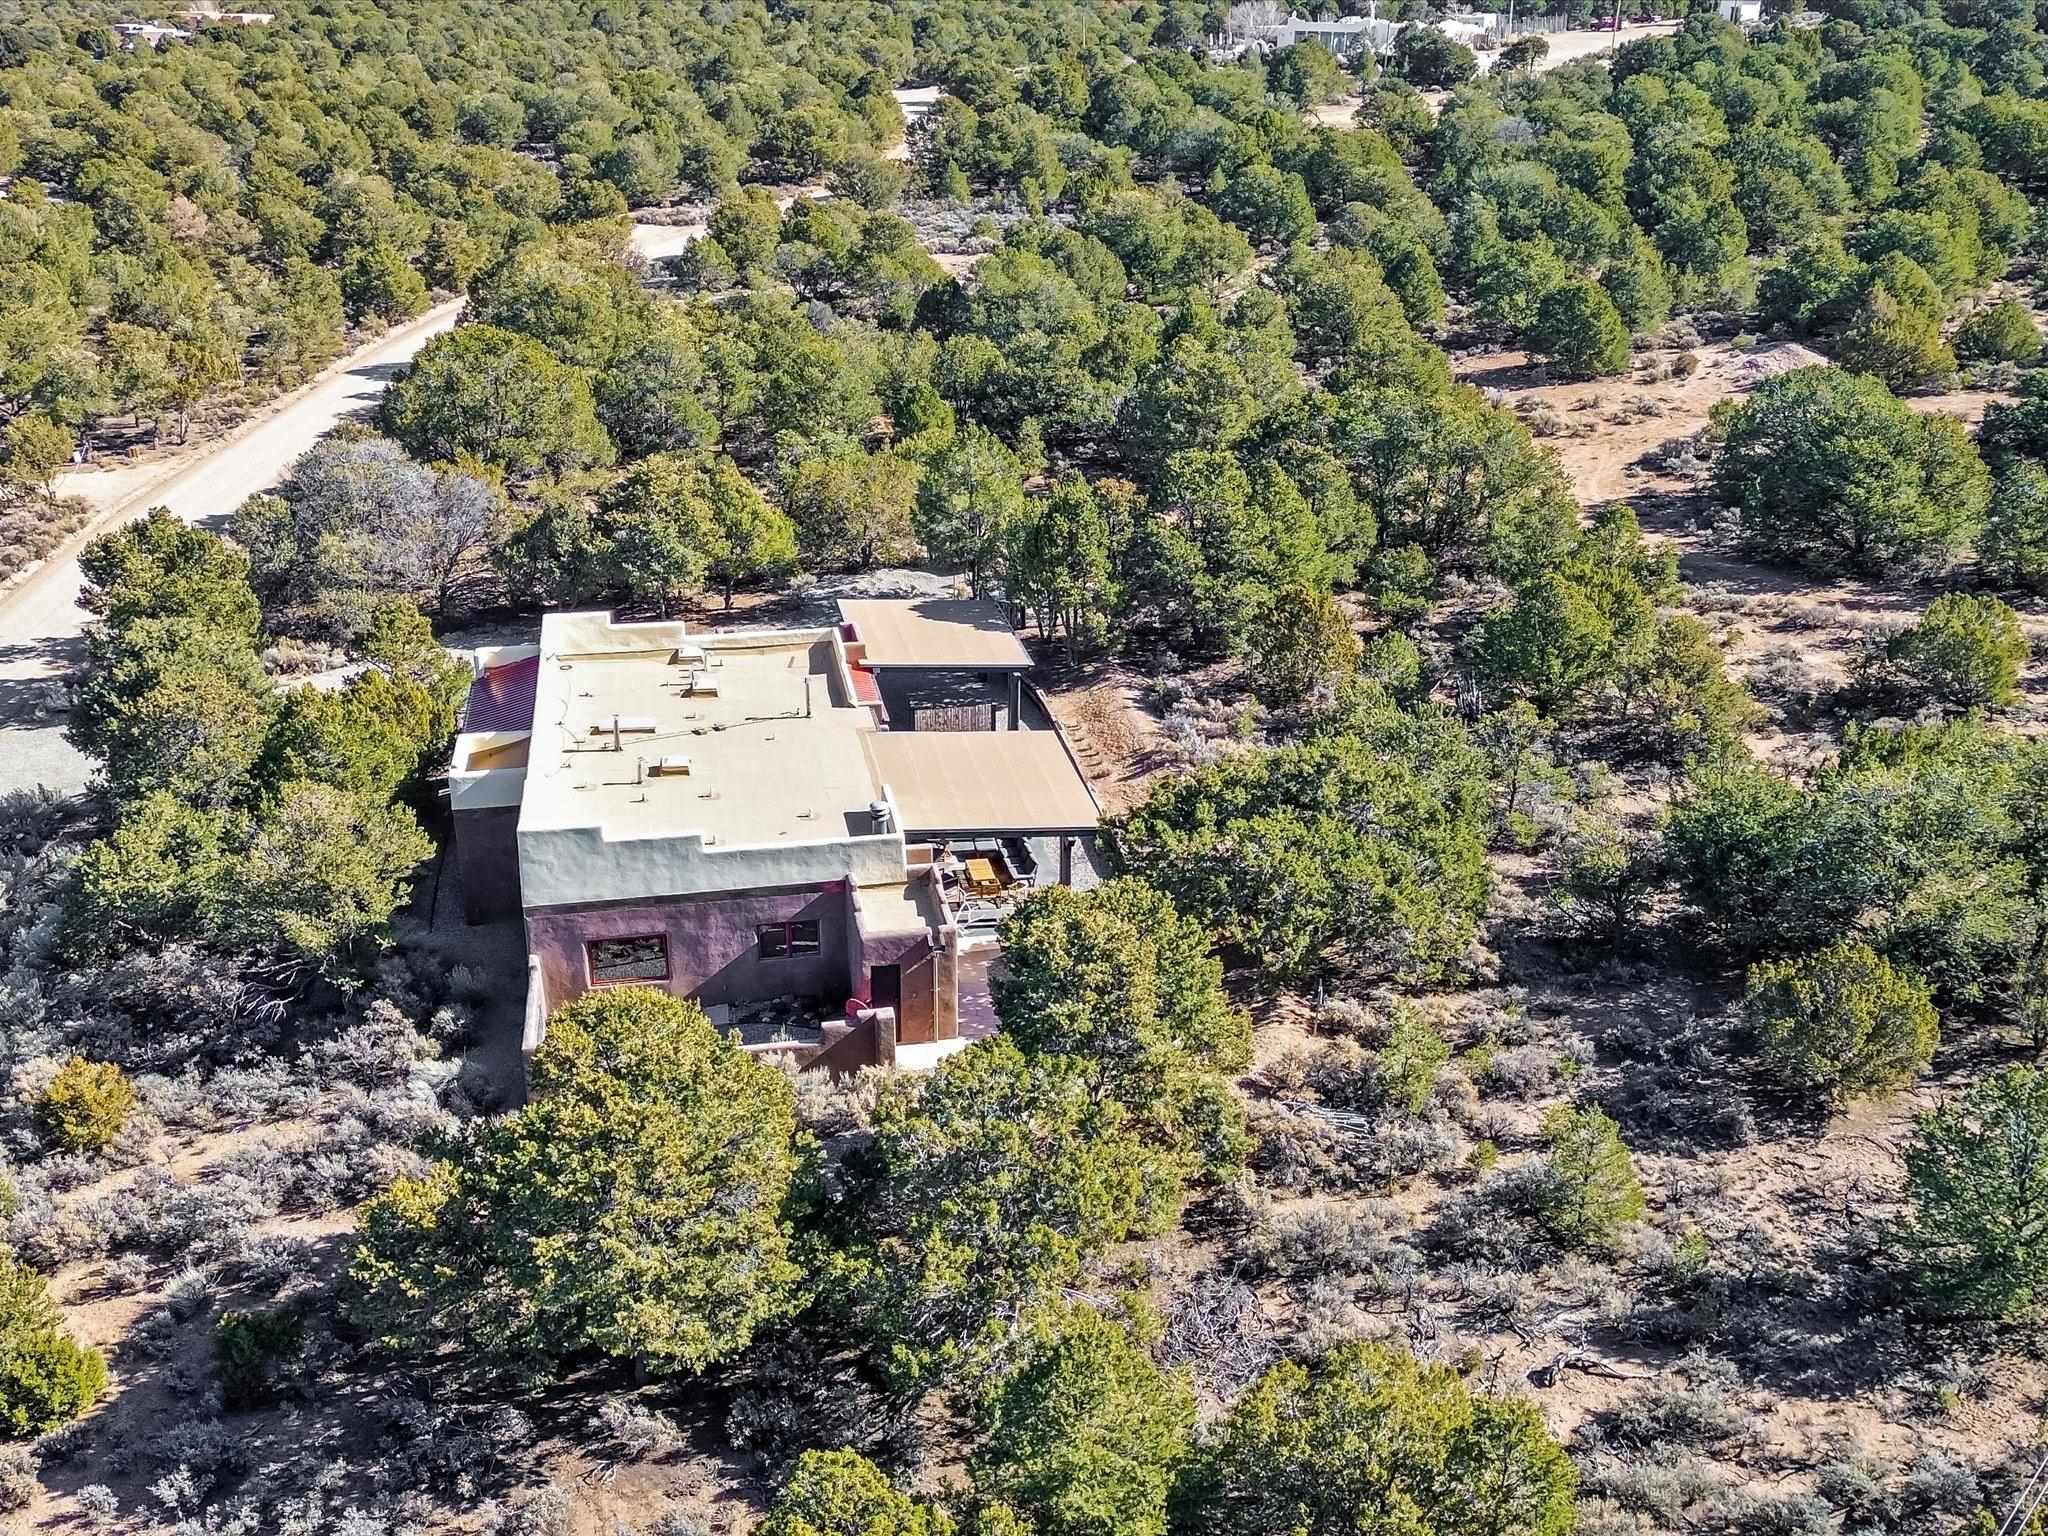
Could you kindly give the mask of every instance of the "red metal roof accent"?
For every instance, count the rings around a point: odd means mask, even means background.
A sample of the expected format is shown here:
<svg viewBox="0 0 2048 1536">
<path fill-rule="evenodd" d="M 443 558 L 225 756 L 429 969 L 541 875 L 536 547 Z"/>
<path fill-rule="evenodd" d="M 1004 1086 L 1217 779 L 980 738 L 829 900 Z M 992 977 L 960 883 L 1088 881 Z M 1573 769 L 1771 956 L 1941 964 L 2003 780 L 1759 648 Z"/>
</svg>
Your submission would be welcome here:
<svg viewBox="0 0 2048 1536">
<path fill-rule="evenodd" d="M 876 675 L 864 667 L 855 664 L 849 671 L 856 702 L 863 705 L 872 705 L 882 702 L 882 696 Z"/>
<path fill-rule="evenodd" d="M 473 685 L 466 704 L 462 728 L 465 732 L 531 730 L 540 659 L 535 656 L 485 669 Z"/>
</svg>

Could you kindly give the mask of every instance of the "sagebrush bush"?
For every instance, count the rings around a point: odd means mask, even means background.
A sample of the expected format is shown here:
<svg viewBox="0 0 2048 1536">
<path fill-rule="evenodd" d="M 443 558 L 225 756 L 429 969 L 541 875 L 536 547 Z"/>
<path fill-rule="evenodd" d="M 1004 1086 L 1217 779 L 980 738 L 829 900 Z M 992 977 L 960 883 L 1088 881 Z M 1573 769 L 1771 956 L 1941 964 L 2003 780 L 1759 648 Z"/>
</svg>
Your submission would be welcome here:
<svg viewBox="0 0 2048 1536">
<path fill-rule="evenodd" d="M 1556 1057 L 1550 1050 L 1538 1045 L 1525 1045 L 1491 1051 L 1474 1075 L 1480 1089 L 1490 1095 L 1524 1101 L 1538 1097 L 1550 1090 L 1554 1082 Z"/>
<path fill-rule="evenodd" d="M 41 1490 L 39 1478 L 40 1459 L 36 1451 L 26 1446 L 0 1446 L 0 1512 L 10 1512 L 26 1508 Z"/>
<path fill-rule="evenodd" d="M 1832 1506 L 1848 1530 L 1892 1530 L 1900 1520 L 1899 1498 L 1890 1484 L 1896 1469 L 1885 1459 L 1857 1444 L 1846 1441 L 1839 1444 L 1815 1472 L 1815 1491 Z"/>
<path fill-rule="evenodd" d="M 606 1440 L 628 1459 L 638 1460 L 670 1453 L 683 1444 L 682 1432 L 670 1417 L 641 1403 L 625 1398 L 607 1398 L 599 1407 L 596 1416 L 597 1427 Z"/>
<path fill-rule="evenodd" d="M 1631 1461 L 1600 1457 L 1587 1468 L 1582 1486 L 1584 1493 L 1603 1496 L 1630 1511 L 1650 1516 L 1661 1530 L 1676 1530 L 1684 1527 L 1689 1513 L 1721 1491 L 1721 1484 L 1711 1464 L 1699 1456 L 1668 1447 Z"/>
<path fill-rule="evenodd" d="M 136 1089 L 117 1065 L 74 1056 L 62 1067 L 36 1100 L 35 1112 L 38 1128 L 51 1145 L 73 1152 L 101 1150 L 113 1142 L 127 1122 L 137 1103 Z"/>
<path fill-rule="evenodd" d="M 1611 1410 L 1600 1423 L 1599 1433 L 1608 1445 L 1635 1450 L 1651 1449 L 1661 1446 L 1707 1449 L 1746 1437 L 1752 1432 L 1752 1415 L 1730 1400 L 1723 1384 L 1710 1378 L 1677 1385 L 1655 1385 L 1642 1388 Z"/>
</svg>

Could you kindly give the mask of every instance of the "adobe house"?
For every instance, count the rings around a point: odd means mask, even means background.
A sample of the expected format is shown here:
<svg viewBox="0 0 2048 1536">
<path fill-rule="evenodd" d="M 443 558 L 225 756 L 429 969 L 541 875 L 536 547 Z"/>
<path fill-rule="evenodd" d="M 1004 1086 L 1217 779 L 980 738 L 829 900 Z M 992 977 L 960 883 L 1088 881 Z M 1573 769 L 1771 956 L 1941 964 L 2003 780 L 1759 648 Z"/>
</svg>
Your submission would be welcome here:
<svg viewBox="0 0 2048 1536">
<path fill-rule="evenodd" d="M 926 1063 L 993 1026 L 985 981 L 1001 916 L 1034 883 L 1092 883 L 1098 808 L 1069 746 L 1025 681 L 1029 658 L 997 604 L 948 599 L 843 602 L 835 626 L 691 634 L 681 622 L 617 623 L 605 612 L 547 614 L 537 646 L 483 649 L 448 779 L 455 852 L 470 921 L 521 915 L 529 951 L 528 1050 L 539 1043 L 548 1012 L 593 987 L 644 983 L 697 999 L 751 1049 L 788 1051 L 835 1070 L 876 1062 Z"/>
</svg>

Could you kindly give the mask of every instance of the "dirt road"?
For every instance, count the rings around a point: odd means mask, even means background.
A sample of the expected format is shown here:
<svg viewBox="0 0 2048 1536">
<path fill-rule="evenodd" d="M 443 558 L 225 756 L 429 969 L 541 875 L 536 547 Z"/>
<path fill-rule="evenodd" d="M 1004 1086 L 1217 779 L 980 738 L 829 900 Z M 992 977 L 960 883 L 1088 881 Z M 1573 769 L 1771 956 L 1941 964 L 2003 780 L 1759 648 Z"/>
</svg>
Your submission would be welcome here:
<svg viewBox="0 0 2048 1536">
<path fill-rule="evenodd" d="M 1546 72 L 1562 65 L 1611 51 L 1623 43 L 1646 37 L 1675 35 L 1680 23 L 1674 21 L 1645 25 L 1625 25 L 1617 33 L 1611 30 L 1579 30 L 1543 35 L 1550 51 L 1535 67 L 1538 72 Z M 1497 53 L 1481 53 L 1479 58 L 1482 71 L 1489 69 L 1498 57 Z"/>
<path fill-rule="evenodd" d="M 78 661 L 87 616 L 77 603 L 82 581 L 76 557 L 89 538 L 162 505 L 189 523 L 224 519 L 248 496 L 274 486 L 293 462 L 345 417 L 375 404 L 391 374 L 410 360 L 430 338 L 453 327 L 462 302 L 446 303 L 335 363 L 317 379 L 224 439 L 199 446 L 185 456 L 132 468 L 72 471 L 59 478 L 59 491 L 94 503 L 96 520 L 0 598 L 0 791 L 46 786 L 63 793 L 84 787 L 91 764 L 61 737 L 62 719 L 47 708 L 54 686 Z"/>
<path fill-rule="evenodd" d="M 1678 30 L 1679 22 L 1662 22 L 1655 24 L 1623 26 L 1618 33 L 1610 30 L 1587 30 L 1542 34 L 1550 52 L 1534 67 L 1536 72 L 1547 72 L 1565 64 L 1605 54 L 1622 44 L 1642 37 L 1671 36 Z M 1338 128 L 1352 127 L 1361 98 L 1355 94 L 1309 108 L 1309 116 L 1319 125 Z M 1433 88 L 1420 93 L 1433 112 L 1440 111 L 1452 92 Z M 1500 56 L 1496 51 L 1476 54 L 1481 74 L 1492 69 Z"/>
</svg>

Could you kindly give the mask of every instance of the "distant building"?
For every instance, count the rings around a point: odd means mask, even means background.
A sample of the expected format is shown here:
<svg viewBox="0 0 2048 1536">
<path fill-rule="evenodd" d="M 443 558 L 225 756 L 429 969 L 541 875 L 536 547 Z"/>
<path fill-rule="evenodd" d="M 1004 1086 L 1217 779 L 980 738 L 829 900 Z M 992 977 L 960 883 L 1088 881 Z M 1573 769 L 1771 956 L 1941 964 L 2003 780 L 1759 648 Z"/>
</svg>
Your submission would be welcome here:
<svg viewBox="0 0 2048 1536">
<path fill-rule="evenodd" d="M 1350 17 L 1324 21 L 1309 20 L 1291 15 L 1274 30 L 1273 39 L 1276 46 L 1284 48 L 1300 42 L 1319 42 L 1334 55 L 1340 58 L 1385 45 L 1383 41 L 1375 37 L 1375 31 L 1385 31 L 1391 36 L 1391 24 L 1362 17 Z"/>
<path fill-rule="evenodd" d="M 1503 30 L 1505 18 L 1498 14 L 1467 14 L 1448 15 L 1434 26 L 1454 41 L 1469 47 L 1492 46 L 1485 40 L 1497 38 Z"/>
<path fill-rule="evenodd" d="M 190 40 L 193 34 L 188 31 L 163 24 L 130 21 L 115 23 L 112 29 L 128 48 L 144 45 L 156 48 L 167 42 Z"/>
<path fill-rule="evenodd" d="M 1762 0 L 1718 0 L 1718 14 L 1724 20 L 1743 27 L 1761 24 L 1762 18 Z"/>
<path fill-rule="evenodd" d="M 605 612 L 547 614 L 536 646 L 483 650 L 448 778 L 455 855 L 470 920 L 519 914 L 529 956 L 527 1046 L 538 1045 L 550 1010 L 596 986 L 641 983 L 698 1000 L 752 1050 L 784 1050 L 828 1068 L 926 1063 L 994 1025 L 986 978 L 1008 906 L 1037 884 L 1093 884 L 1097 804 L 1067 743 L 1023 680 L 1032 663 L 998 604 L 947 599 L 842 602 L 837 625 L 690 634 L 683 623 L 617 623 Z"/>
</svg>

